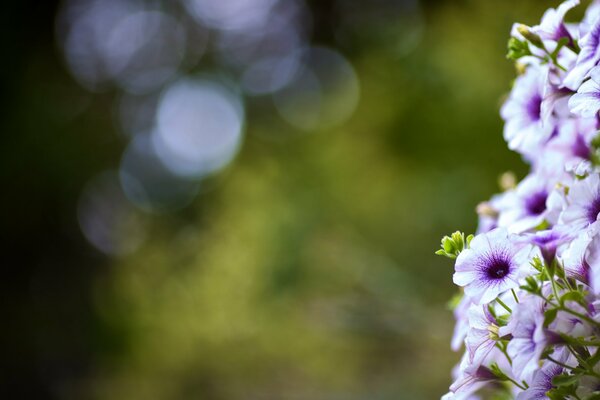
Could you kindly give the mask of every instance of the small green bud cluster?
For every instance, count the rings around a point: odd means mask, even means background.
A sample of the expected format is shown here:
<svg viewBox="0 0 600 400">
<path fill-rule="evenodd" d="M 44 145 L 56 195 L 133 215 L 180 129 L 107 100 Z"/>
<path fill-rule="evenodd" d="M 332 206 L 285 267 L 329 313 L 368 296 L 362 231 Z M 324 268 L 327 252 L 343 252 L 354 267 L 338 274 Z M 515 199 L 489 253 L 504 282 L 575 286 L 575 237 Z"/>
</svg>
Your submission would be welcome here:
<svg viewBox="0 0 600 400">
<path fill-rule="evenodd" d="M 435 254 L 444 256 L 449 258 L 454 259 L 466 248 L 468 248 L 470 243 L 474 236 L 475 235 L 468 235 L 465 239 L 465 234 L 459 231 L 457 231 L 448 236 L 444 236 L 441 241 L 441 249 L 437 250 Z"/>
</svg>

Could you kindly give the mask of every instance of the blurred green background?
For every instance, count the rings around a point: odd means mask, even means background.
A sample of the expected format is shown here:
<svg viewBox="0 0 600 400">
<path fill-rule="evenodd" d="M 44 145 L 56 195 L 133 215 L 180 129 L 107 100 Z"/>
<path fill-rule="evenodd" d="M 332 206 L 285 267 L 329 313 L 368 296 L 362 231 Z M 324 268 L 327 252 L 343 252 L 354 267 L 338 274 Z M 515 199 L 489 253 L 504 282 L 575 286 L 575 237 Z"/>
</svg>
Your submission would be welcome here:
<svg viewBox="0 0 600 400">
<path fill-rule="evenodd" d="M 459 357 L 448 348 L 454 322 L 445 302 L 454 294 L 451 262 L 433 255 L 442 235 L 458 229 L 473 233 L 476 226 L 475 205 L 497 191 L 497 177 L 508 169 L 523 177 L 527 167 L 505 147 L 498 109 L 514 75 L 514 67 L 504 58 L 509 29 L 514 20 L 535 25 L 545 9 L 558 3 L 545 1 L 449 0 L 411 2 L 410 14 L 386 11 L 392 1 L 344 0 L 344 7 L 355 11 L 353 19 L 344 19 L 337 0 L 314 0 L 306 5 L 312 16 L 311 43 L 335 49 L 352 63 L 360 84 L 359 103 L 349 120 L 334 128 L 301 132 L 279 117 L 270 103 L 259 98 L 246 99 L 245 135 L 238 155 L 224 170 L 203 182 L 199 195 L 187 206 L 167 214 L 139 213 L 144 240 L 128 255 L 105 256 L 86 241 L 77 218 L 78 201 L 88 181 L 107 170 L 116 170 L 128 141 L 114 122 L 115 89 L 93 94 L 76 83 L 66 67 L 55 32 L 58 1 L 27 1 L 7 3 L 1 19 L 3 59 L 1 87 L 2 241 L 2 365 L 0 397 L 10 399 L 433 399 L 447 392 L 452 367 Z"/>
</svg>

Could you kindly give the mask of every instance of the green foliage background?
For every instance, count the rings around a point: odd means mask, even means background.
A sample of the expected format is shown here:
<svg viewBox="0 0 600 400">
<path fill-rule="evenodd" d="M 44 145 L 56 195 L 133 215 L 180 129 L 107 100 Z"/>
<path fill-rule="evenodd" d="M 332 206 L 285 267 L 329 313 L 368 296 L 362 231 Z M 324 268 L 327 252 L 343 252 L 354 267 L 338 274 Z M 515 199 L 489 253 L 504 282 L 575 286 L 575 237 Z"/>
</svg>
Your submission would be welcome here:
<svg viewBox="0 0 600 400">
<path fill-rule="evenodd" d="M 75 210 L 78 196 L 87 179 L 105 169 L 116 168 L 125 142 L 113 125 L 112 93 L 91 96 L 71 81 L 51 40 L 53 4 L 15 3 L 9 13 L 36 23 L 31 31 L 16 18 L 5 18 L 5 54 L 15 56 L 4 64 L 1 164 L 7 271 L 3 283 L 7 369 L 3 384 L 6 393 L 25 393 L 41 398 L 72 399 L 436 399 L 448 389 L 451 368 L 459 357 L 448 349 L 454 321 L 445 304 L 454 292 L 450 262 L 432 255 L 442 235 L 458 229 L 473 233 L 476 225 L 475 205 L 497 191 L 497 176 L 508 169 L 523 177 L 527 167 L 505 147 L 498 109 L 514 75 L 513 65 L 503 58 L 511 22 L 537 23 L 544 9 L 557 3 L 544 1 L 442 0 L 423 3 L 424 36 L 412 52 L 400 56 L 395 47 L 407 33 L 394 24 L 374 34 L 370 29 L 354 32 L 353 41 L 341 49 L 355 66 L 361 85 L 360 105 L 349 122 L 336 130 L 301 134 L 281 122 L 268 104 L 249 104 L 247 134 L 240 155 L 228 169 L 209 182 L 192 205 L 174 214 L 149 217 L 148 240 L 136 253 L 123 258 L 105 259 L 85 242 L 78 230 Z M 316 40 L 327 44 L 335 20 L 317 26 Z M 325 3 L 314 3 L 315 13 L 322 12 Z"/>
</svg>

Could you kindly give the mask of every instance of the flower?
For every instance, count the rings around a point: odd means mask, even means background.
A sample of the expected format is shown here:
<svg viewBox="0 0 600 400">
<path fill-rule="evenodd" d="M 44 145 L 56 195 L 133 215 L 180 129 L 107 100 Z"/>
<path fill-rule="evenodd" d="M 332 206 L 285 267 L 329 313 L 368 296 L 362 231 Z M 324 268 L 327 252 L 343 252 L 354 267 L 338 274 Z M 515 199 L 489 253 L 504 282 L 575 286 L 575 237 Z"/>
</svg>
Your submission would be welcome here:
<svg viewBox="0 0 600 400">
<path fill-rule="evenodd" d="M 546 363 L 541 369 L 537 370 L 534 376 L 530 387 L 517 395 L 516 400 L 545 400 L 549 398 L 545 394 L 553 388 L 552 379 L 556 376 L 561 374 L 564 370 L 564 368 L 555 364 L 550 363 Z"/>
<path fill-rule="evenodd" d="M 464 287 L 465 295 L 469 296 L 476 304 L 484 304 L 493 300 L 501 293 L 519 285 L 519 279 L 528 266 L 529 247 L 517 242 L 509 236 L 508 231 L 503 228 L 499 228 L 477 236 L 471 241 L 469 248 L 462 251 L 456 260 L 455 271 L 453 278 L 455 284 Z"/>
<path fill-rule="evenodd" d="M 512 338 L 508 344 L 507 348 L 507 352 L 513 361 L 512 366 L 514 374 L 521 380 L 529 381 L 532 377 L 534 372 L 539 369 L 539 362 L 543 351 L 547 343 L 543 326 L 544 318 L 544 304 L 542 300 L 536 297 L 530 295 L 521 298 L 521 301 L 513 308 L 513 312 L 510 320 L 507 326 L 500 328 L 499 332 L 501 336 L 512 335 Z"/>
<path fill-rule="evenodd" d="M 532 28 L 532 32 L 536 33 L 544 40 L 558 41 L 563 38 L 567 38 L 569 40 L 569 44 L 572 45 L 573 39 L 564 23 L 565 14 L 571 9 L 579 4 L 579 0 L 566 0 L 556 9 L 550 8 L 543 15 L 540 25 Z"/>
<path fill-rule="evenodd" d="M 444 399 L 450 399 L 459 400 L 466 399 L 491 382 L 497 381 L 498 379 L 488 367 L 484 366 L 469 367 L 468 359 L 465 354 L 460 363 L 458 369 L 458 377 L 450 387 L 450 393 L 448 393 Z"/>
<path fill-rule="evenodd" d="M 460 349 L 469 330 L 468 311 L 472 303 L 470 298 L 463 296 L 458 304 L 454 310 L 454 315 L 456 322 L 451 343 L 451 350 L 457 351 Z"/>
<path fill-rule="evenodd" d="M 589 75 L 590 71 L 600 60 L 600 16 L 596 13 L 592 22 L 584 35 L 579 42 L 581 49 L 575 65 L 569 72 L 565 78 L 563 84 L 570 89 L 576 90 Z"/>
<path fill-rule="evenodd" d="M 523 238 L 525 242 L 535 245 L 539 249 L 543 259 L 547 265 L 550 265 L 553 261 L 556 255 L 557 249 L 560 245 L 566 242 L 570 238 L 567 234 L 556 228 L 549 230 L 537 231 L 537 232 L 524 235 Z"/>
<path fill-rule="evenodd" d="M 475 367 L 479 366 L 494 347 L 498 336 L 498 326 L 495 318 L 490 312 L 487 306 L 483 306 L 471 305 L 468 311 L 468 319 L 469 327 L 465 341 L 469 357 L 470 366 Z"/>
<path fill-rule="evenodd" d="M 597 174 L 592 174 L 582 180 L 576 180 L 570 188 L 567 198 L 568 204 L 559 217 L 559 222 L 575 231 L 579 231 L 589 226 L 596 221 L 600 212 L 600 176 Z"/>
<path fill-rule="evenodd" d="M 588 231 L 584 231 L 570 243 L 568 247 L 562 254 L 560 258 L 562 262 L 565 271 L 567 275 L 583 283 L 589 283 L 589 264 L 587 263 L 585 255 L 592 238 Z"/>
<path fill-rule="evenodd" d="M 538 169 L 542 169 L 546 175 L 550 176 L 565 172 L 574 172 L 582 161 L 589 163 L 592 153 L 591 142 L 597 131 L 597 122 L 596 118 L 571 118 L 560 122 L 557 134 L 547 145 L 545 154 L 538 158 Z"/>
<path fill-rule="evenodd" d="M 502 107 L 501 116 L 505 120 L 504 135 L 510 149 L 518 151 L 531 166 L 530 172 L 520 183 L 501 181 L 503 192 L 476 206 L 479 219 L 477 236 L 455 253 L 437 252 L 455 259 L 454 283 L 463 288 L 464 298 L 455 310 L 456 324 L 452 347 L 457 350 L 464 339 L 465 352 L 454 376 L 455 380 L 444 400 L 463 400 L 475 398 L 483 388 L 492 394 L 509 395 L 518 400 L 578 398 L 600 398 L 600 362 L 600 252 L 600 10 L 600 0 L 593 0 L 580 24 L 565 23 L 564 16 L 580 0 L 566 0 L 557 9 L 548 9 L 538 26 L 513 25 L 509 47 L 509 58 L 518 60 L 519 76 L 508 99 Z M 509 389 L 509 394 L 495 392 Z"/>
<path fill-rule="evenodd" d="M 543 123 L 541 109 L 544 92 L 544 73 L 541 66 L 530 65 L 524 74 L 517 78 L 510 96 L 501 109 L 501 116 L 505 120 L 504 137 L 510 149 L 518 151 L 532 159 L 541 145 L 549 139 L 554 129 L 551 123 Z"/>
<path fill-rule="evenodd" d="M 514 190 L 506 192 L 502 202 L 498 206 L 499 212 L 498 225 L 507 228 L 510 233 L 520 233 L 531 229 L 539 225 L 545 220 L 547 209 L 546 203 L 551 189 L 547 178 L 539 174 L 531 174 L 522 180 Z"/>
<path fill-rule="evenodd" d="M 570 97 L 568 104 L 570 109 L 573 113 L 583 117 L 594 117 L 600 109 L 600 67 L 594 67 L 590 73 L 590 79 L 586 81 L 578 88 L 577 93 Z"/>
</svg>

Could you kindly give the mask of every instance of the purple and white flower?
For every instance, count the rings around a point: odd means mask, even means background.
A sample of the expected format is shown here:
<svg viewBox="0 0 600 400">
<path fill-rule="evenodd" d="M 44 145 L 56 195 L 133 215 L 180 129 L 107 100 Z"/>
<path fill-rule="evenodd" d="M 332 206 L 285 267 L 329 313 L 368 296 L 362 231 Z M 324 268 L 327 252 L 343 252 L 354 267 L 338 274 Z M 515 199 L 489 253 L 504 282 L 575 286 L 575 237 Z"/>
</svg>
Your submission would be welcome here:
<svg viewBox="0 0 600 400">
<path fill-rule="evenodd" d="M 521 380 L 529 381 L 532 377 L 534 372 L 539 369 L 539 361 L 547 343 L 543 325 L 544 319 L 544 302 L 540 299 L 530 295 L 525 297 L 513 308 L 513 312 L 510 320 L 507 326 L 500 328 L 499 335 L 504 336 L 509 334 L 513 336 L 507 347 L 507 352 L 512 359 L 512 366 L 514 374 Z"/>
<path fill-rule="evenodd" d="M 564 22 L 564 18 L 567 12 L 579 4 L 579 0 L 566 0 L 555 9 L 551 8 L 545 12 L 539 25 L 532 28 L 532 31 L 538 35 L 544 40 L 549 40 L 557 42 L 563 38 L 569 39 L 569 44 L 573 44 L 573 38 L 566 26 Z"/>
<path fill-rule="evenodd" d="M 584 231 L 576 238 L 572 241 L 562 254 L 560 258 L 564 269 L 567 275 L 583 283 L 589 284 L 589 273 L 590 267 L 586 259 L 587 248 L 593 239 L 593 237 L 588 231 Z"/>
<path fill-rule="evenodd" d="M 600 132 L 600 0 L 593 0 L 581 22 L 577 24 L 564 22 L 566 13 L 578 4 L 580 0 L 566 0 L 555 9 L 547 10 L 539 25 L 530 28 L 518 24 L 512 27 L 511 57 L 526 54 L 518 60 L 522 75 L 517 78 L 511 93 L 500 112 L 505 122 L 504 136 L 510 148 L 519 152 L 532 165 L 529 175 L 518 184 L 500 184 L 505 191 L 476 207 L 479 218 L 478 234 L 466 247 L 457 239 L 455 252 L 447 255 L 455 260 L 454 283 L 464 288 L 464 297 L 455 312 L 457 322 L 452 347 L 458 349 L 464 340 L 465 351 L 450 391 L 443 399 L 473 399 L 485 388 L 492 391 L 502 387 L 518 400 L 548 399 L 553 386 L 553 378 L 560 374 L 570 375 L 576 384 L 577 397 L 554 391 L 554 398 L 600 398 L 600 364 L 596 361 L 600 351 L 600 170 L 598 142 Z M 523 41 L 528 42 L 529 53 L 523 46 Z M 503 382 L 497 382 L 492 369 Z"/>
<path fill-rule="evenodd" d="M 539 250 L 543 259 L 547 265 L 551 264 L 555 258 L 558 248 L 569 240 L 570 236 L 558 228 L 554 228 L 554 229 L 538 231 L 534 233 L 527 234 L 522 237 L 524 241 L 537 247 Z"/>
<path fill-rule="evenodd" d="M 586 81 L 578 88 L 577 93 L 570 97 L 569 102 L 569 107 L 572 113 L 586 118 L 595 117 L 600 109 L 600 67 L 594 67 L 590 73 L 590 78 Z"/>
<path fill-rule="evenodd" d="M 545 90 L 545 73 L 542 68 L 531 64 L 524 74 L 518 77 L 515 81 L 513 89 L 508 99 L 501 109 L 501 116 L 505 120 L 504 137 L 510 149 L 520 152 L 529 159 L 533 158 L 540 148 L 551 136 L 554 130 L 553 124 L 543 121 L 541 111 Z"/>
<path fill-rule="evenodd" d="M 548 209 L 546 203 L 552 187 L 549 180 L 545 177 L 537 174 L 531 174 L 520 182 L 518 186 L 513 190 L 506 192 L 502 202 L 499 203 L 499 212 L 498 226 L 507 228 L 510 233 L 520 233 L 534 228 L 544 222 L 546 215 Z"/>
<path fill-rule="evenodd" d="M 600 176 L 597 174 L 592 174 L 583 179 L 574 181 L 573 185 L 569 189 L 567 200 L 568 204 L 559 217 L 559 222 L 572 230 L 576 232 L 588 227 L 596 221 L 600 213 Z"/>
<path fill-rule="evenodd" d="M 490 383 L 499 381 L 498 379 L 487 366 L 471 366 L 468 359 L 468 355 L 465 353 L 456 371 L 456 378 L 450 388 L 450 392 L 443 397 L 443 399 L 462 400 L 471 398 L 475 393 Z"/>
<path fill-rule="evenodd" d="M 543 366 L 534 373 L 533 378 L 527 389 L 517 395 L 516 400 L 545 400 L 549 398 L 545 394 L 554 387 L 552 380 L 555 376 L 559 375 L 565 371 L 563 367 L 551 362 L 546 362 Z M 566 362 L 568 357 L 564 350 L 557 352 L 552 357 L 562 362 Z"/>
<path fill-rule="evenodd" d="M 456 321 L 452 338 L 451 343 L 451 350 L 458 351 L 462 347 L 465 338 L 469 330 L 468 311 L 472 304 L 472 302 L 470 298 L 464 295 L 454 310 L 454 317 Z"/>
<path fill-rule="evenodd" d="M 529 257 L 530 247 L 518 242 L 516 237 L 509 236 L 508 231 L 503 228 L 499 228 L 477 236 L 470 242 L 470 248 L 466 249 L 457 257 L 453 279 L 455 284 L 464 287 L 465 295 L 469 296 L 475 304 L 483 304 L 488 303 L 505 291 L 519 286 L 519 279 L 529 270 Z"/>
<path fill-rule="evenodd" d="M 577 59 L 576 64 L 568 73 L 564 81 L 565 86 L 576 91 L 583 81 L 588 77 L 591 70 L 600 60 L 600 16 L 596 14 L 593 19 L 589 27 L 585 27 L 587 31 L 578 43 L 581 49 Z"/>
<path fill-rule="evenodd" d="M 468 311 L 468 318 L 469 328 L 466 337 L 465 342 L 469 358 L 470 367 L 477 367 L 482 364 L 486 357 L 496 345 L 496 339 L 498 335 L 498 326 L 495 318 L 490 312 L 487 306 L 483 306 L 471 305 Z"/>
<path fill-rule="evenodd" d="M 592 153 L 592 149 L 591 144 L 592 140 L 597 133 L 597 122 L 596 118 L 569 118 L 561 121 L 557 133 L 548 144 L 543 156 L 539 158 L 536 167 L 544 171 L 546 175 L 551 176 L 553 171 L 555 175 L 559 172 L 575 172 L 579 167 L 582 162 L 589 163 Z M 563 178 L 561 175 L 556 178 Z"/>
</svg>

